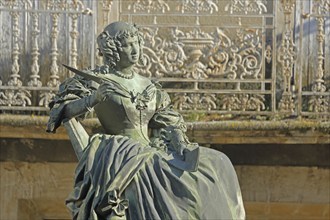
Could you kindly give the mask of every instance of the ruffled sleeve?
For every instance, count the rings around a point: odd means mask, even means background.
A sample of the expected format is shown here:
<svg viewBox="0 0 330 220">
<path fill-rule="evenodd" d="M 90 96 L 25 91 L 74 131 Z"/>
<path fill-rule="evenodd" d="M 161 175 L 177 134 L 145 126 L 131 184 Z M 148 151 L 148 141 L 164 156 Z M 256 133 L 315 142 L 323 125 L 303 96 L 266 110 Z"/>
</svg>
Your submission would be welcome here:
<svg viewBox="0 0 330 220">
<path fill-rule="evenodd" d="M 186 125 L 183 118 L 181 114 L 176 111 L 172 108 L 171 101 L 169 95 L 164 91 L 158 88 L 157 93 L 157 110 L 149 124 L 149 129 L 150 127 L 152 132 L 151 141 L 151 145 L 159 145 L 166 146 L 167 149 L 176 151 L 182 155 L 183 150 L 191 145 L 185 133 L 187 130 Z"/>
<path fill-rule="evenodd" d="M 156 108 L 156 112 L 150 122 L 149 125 L 150 128 L 157 129 L 170 127 L 183 129 L 186 127 L 185 124 L 183 117 L 176 111 L 172 108 L 171 101 L 169 96 L 165 91 L 161 90 L 161 86 L 157 85 L 156 97 L 157 101 Z"/>
<path fill-rule="evenodd" d="M 60 84 L 58 92 L 50 103 L 49 105 L 50 109 L 50 117 L 47 126 L 47 132 L 55 133 L 57 128 L 59 127 L 64 119 L 64 112 L 65 106 L 69 103 L 73 101 L 78 100 L 91 95 L 93 91 L 97 89 L 97 84 L 92 81 L 88 81 L 81 77 L 76 74 L 74 77 L 66 79 L 63 83 Z M 79 115 L 79 118 L 85 118 L 92 109 L 87 109 L 88 111 L 81 115 Z"/>
</svg>

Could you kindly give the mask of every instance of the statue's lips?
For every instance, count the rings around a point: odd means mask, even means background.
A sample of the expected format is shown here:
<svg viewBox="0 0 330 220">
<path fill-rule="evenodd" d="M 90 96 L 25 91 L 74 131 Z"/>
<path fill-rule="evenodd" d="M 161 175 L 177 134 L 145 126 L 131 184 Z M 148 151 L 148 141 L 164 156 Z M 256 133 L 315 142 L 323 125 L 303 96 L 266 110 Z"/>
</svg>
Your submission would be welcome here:
<svg viewBox="0 0 330 220">
<path fill-rule="evenodd" d="M 135 54 L 130 56 L 135 60 L 137 60 L 139 58 L 138 54 Z"/>
</svg>

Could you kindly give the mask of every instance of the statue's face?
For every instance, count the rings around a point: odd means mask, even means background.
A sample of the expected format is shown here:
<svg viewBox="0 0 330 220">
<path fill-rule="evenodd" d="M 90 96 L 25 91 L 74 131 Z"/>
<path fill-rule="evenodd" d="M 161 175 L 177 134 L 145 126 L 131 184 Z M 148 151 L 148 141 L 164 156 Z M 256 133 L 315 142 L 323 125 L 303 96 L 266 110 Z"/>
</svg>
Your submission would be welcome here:
<svg viewBox="0 0 330 220">
<path fill-rule="evenodd" d="M 125 68 L 127 67 L 135 64 L 138 63 L 140 55 L 140 47 L 139 43 L 138 38 L 137 36 L 135 36 L 131 37 L 125 38 L 121 40 L 122 47 L 122 51 L 119 51 L 120 59 L 119 63 L 116 65 L 121 68 Z"/>
</svg>

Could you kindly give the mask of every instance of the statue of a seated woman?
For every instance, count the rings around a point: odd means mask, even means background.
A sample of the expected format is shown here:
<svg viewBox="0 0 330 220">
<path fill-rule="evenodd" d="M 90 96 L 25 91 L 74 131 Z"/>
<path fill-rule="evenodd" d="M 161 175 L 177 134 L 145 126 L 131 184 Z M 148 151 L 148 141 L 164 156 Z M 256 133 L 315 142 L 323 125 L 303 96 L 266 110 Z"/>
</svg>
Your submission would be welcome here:
<svg viewBox="0 0 330 220">
<path fill-rule="evenodd" d="M 73 191 L 68 198 L 66 203 L 71 212 L 74 219 L 230 219 L 246 219 L 240 190 L 235 171 L 229 159 L 220 152 L 190 143 L 185 134 L 186 127 L 182 116 L 171 108 L 169 96 L 159 85 L 134 72 L 133 66 L 141 61 L 143 40 L 137 28 L 130 24 L 122 22 L 115 22 L 107 26 L 97 39 L 100 51 L 104 59 L 104 65 L 93 70 L 81 71 L 70 68 L 78 74 L 74 77 L 68 79 L 61 84 L 60 89 L 51 105 L 50 119 L 48 125 L 48 131 L 55 132 L 62 122 L 81 116 L 94 109 L 105 133 L 98 133 L 91 136 L 79 154 L 79 162 L 77 167 Z M 79 137 L 87 133 L 76 132 Z"/>
</svg>

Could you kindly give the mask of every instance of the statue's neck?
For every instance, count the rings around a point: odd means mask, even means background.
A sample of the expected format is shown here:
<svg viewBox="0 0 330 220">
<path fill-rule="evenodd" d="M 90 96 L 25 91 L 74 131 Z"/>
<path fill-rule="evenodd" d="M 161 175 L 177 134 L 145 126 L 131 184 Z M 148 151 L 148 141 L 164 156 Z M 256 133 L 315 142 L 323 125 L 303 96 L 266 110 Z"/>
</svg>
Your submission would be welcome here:
<svg viewBox="0 0 330 220">
<path fill-rule="evenodd" d="M 123 68 L 119 67 L 116 67 L 116 70 L 121 72 L 123 74 L 128 76 L 132 75 L 133 69 L 132 67 L 134 66 L 130 66 L 128 67 Z"/>
</svg>

